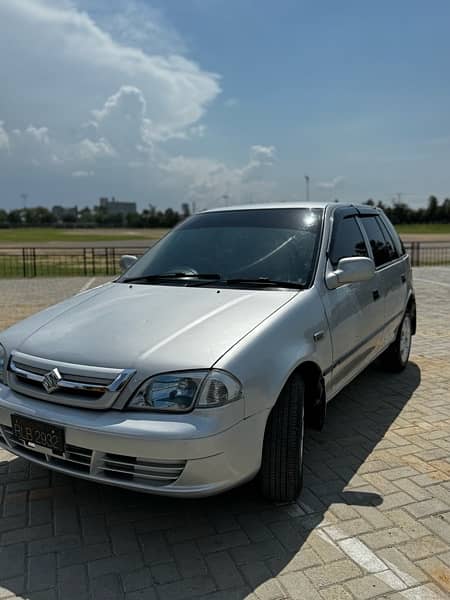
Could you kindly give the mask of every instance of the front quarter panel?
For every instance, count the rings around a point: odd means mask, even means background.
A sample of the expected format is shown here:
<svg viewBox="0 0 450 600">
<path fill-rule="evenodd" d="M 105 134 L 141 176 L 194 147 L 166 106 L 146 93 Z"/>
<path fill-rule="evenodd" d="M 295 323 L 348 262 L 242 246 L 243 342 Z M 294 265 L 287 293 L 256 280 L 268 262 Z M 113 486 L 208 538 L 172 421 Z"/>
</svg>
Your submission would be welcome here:
<svg viewBox="0 0 450 600">
<path fill-rule="evenodd" d="M 320 296 L 315 287 L 301 292 L 272 316 L 267 319 L 217 361 L 214 367 L 232 372 L 242 383 L 245 401 L 245 412 L 247 416 L 272 408 L 291 373 L 302 363 L 309 361 L 316 363 L 324 373 L 332 363 L 330 334 Z M 314 334 L 323 332 L 322 338 L 315 342 Z M 324 380 L 327 385 L 329 378 L 328 374 Z"/>
</svg>

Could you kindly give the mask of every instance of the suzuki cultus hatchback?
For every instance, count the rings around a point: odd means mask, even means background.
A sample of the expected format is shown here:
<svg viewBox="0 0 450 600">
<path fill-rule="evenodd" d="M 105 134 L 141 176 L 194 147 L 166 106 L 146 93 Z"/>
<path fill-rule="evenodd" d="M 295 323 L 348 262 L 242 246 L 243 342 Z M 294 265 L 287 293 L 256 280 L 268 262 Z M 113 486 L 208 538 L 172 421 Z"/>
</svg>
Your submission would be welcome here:
<svg viewBox="0 0 450 600">
<path fill-rule="evenodd" d="M 174 496 L 203 496 L 220 492 L 257 476 L 264 496 L 279 501 L 294 500 L 302 486 L 304 420 L 319 428 L 324 422 L 327 403 L 379 355 L 390 370 L 403 370 L 408 360 L 412 336 L 416 327 L 416 313 L 409 258 L 391 223 L 380 210 L 365 206 L 334 204 L 282 204 L 216 209 L 194 215 L 174 229 L 140 258 L 123 256 L 124 274 L 114 281 L 82 293 L 34 315 L 0 333 L 0 445 L 19 456 L 63 473 L 143 491 Z"/>
</svg>

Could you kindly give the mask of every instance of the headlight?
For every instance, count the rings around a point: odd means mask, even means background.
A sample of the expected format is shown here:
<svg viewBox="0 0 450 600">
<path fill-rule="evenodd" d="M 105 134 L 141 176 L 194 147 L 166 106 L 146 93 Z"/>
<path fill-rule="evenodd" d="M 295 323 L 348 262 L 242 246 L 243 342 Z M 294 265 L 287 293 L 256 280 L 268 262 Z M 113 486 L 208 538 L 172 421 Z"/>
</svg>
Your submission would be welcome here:
<svg viewBox="0 0 450 600">
<path fill-rule="evenodd" d="M 138 410 L 166 411 L 177 412 L 186 412 L 192 409 L 195 405 L 200 408 L 204 408 L 221 406 L 237 400 L 241 397 L 241 385 L 234 377 L 222 371 L 217 370 L 205 371 L 207 370 L 178 373 L 170 373 L 154 376 L 143 383 L 129 403 L 128 408 Z"/>
<path fill-rule="evenodd" d="M 6 378 L 5 379 L 6 361 L 6 351 L 2 345 L 0 345 L 0 382 L 5 382 Z"/>
</svg>

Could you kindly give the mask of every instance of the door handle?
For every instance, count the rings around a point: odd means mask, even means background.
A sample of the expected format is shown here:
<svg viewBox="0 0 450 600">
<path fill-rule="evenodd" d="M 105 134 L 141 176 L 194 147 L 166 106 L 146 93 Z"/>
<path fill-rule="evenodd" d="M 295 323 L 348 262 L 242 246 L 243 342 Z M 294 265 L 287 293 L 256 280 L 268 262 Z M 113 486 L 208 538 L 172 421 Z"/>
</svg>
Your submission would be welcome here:
<svg viewBox="0 0 450 600">
<path fill-rule="evenodd" d="M 402 283 L 406 283 L 406 276 L 403 274 L 402 273 L 401 278 Z"/>
<path fill-rule="evenodd" d="M 378 290 L 374 290 L 372 293 L 373 297 L 374 302 L 375 301 L 379 299 L 380 298 L 380 294 Z"/>
</svg>

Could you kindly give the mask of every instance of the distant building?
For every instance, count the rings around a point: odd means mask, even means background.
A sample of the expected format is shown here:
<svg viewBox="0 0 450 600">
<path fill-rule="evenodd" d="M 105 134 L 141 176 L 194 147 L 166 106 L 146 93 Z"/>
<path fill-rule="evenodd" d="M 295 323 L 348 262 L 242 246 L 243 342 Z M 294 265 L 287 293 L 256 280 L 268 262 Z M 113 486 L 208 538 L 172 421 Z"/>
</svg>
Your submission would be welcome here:
<svg viewBox="0 0 450 600">
<path fill-rule="evenodd" d="M 125 217 L 127 214 L 131 213 L 135 214 L 137 211 L 137 207 L 135 202 L 130 202 L 116 201 L 114 197 L 110 200 L 106 197 L 103 197 L 99 199 L 100 204 L 100 208 L 104 210 L 107 215 L 121 215 Z"/>
<path fill-rule="evenodd" d="M 70 207 L 66 207 L 57 205 L 52 207 L 51 211 L 57 222 L 61 223 L 62 222 L 76 222 L 78 217 L 78 206 Z"/>
</svg>

